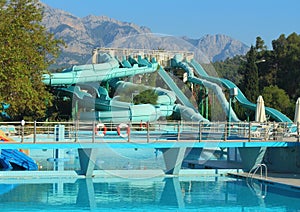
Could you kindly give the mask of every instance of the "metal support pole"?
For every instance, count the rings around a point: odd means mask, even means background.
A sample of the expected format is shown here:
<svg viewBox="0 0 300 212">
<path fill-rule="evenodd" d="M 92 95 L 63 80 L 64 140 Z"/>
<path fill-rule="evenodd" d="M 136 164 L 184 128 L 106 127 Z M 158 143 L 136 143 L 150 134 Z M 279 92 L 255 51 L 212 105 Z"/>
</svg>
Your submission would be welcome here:
<svg viewBox="0 0 300 212">
<path fill-rule="evenodd" d="M 34 121 L 34 135 L 33 142 L 36 143 L 36 136 L 37 132 L 36 127 L 36 121 Z"/>
<path fill-rule="evenodd" d="M 25 126 L 25 122 L 23 119 L 21 122 L 22 132 L 21 144 L 22 143 L 24 142 L 24 132 L 25 128 L 24 130 Z"/>
<path fill-rule="evenodd" d="M 227 128 L 228 132 L 228 136 L 230 136 L 230 129 L 231 115 L 231 111 L 232 99 L 230 96 L 229 101 L 228 116 L 228 130 Z"/>
<path fill-rule="evenodd" d="M 146 125 L 147 129 L 147 143 L 149 143 L 150 137 L 149 125 L 149 121 L 147 121 L 147 127 Z"/>
<path fill-rule="evenodd" d="M 297 141 L 300 142 L 300 124 L 298 121 L 297 124 Z"/>
<path fill-rule="evenodd" d="M 208 91 L 209 90 L 205 89 L 205 104 L 206 106 L 205 111 L 206 115 L 206 119 L 208 119 L 209 109 L 209 104 L 208 95 Z"/>
<path fill-rule="evenodd" d="M 94 144 L 95 141 L 95 137 L 96 131 L 95 127 L 96 128 L 95 122 L 93 119 L 92 125 L 93 129 L 92 127 L 92 141 Z"/>
<path fill-rule="evenodd" d="M 248 140 L 250 143 L 251 139 L 251 122 L 249 122 L 248 133 Z"/>
<path fill-rule="evenodd" d="M 228 126 L 229 125 L 225 124 L 224 137 L 224 141 L 228 140 L 227 139 L 227 134 L 228 128 L 227 130 Z"/>
<path fill-rule="evenodd" d="M 202 140 L 202 126 L 200 121 L 199 123 L 199 142 L 203 141 Z"/>
<path fill-rule="evenodd" d="M 77 119 L 75 122 L 75 142 L 79 141 L 78 140 L 78 134 L 79 126 L 79 122 Z"/>
<path fill-rule="evenodd" d="M 177 141 L 181 140 L 180 139 L 180 120 L 178 123 L 177 130 L 178 136 L 177 137 Z"/>
</svg>

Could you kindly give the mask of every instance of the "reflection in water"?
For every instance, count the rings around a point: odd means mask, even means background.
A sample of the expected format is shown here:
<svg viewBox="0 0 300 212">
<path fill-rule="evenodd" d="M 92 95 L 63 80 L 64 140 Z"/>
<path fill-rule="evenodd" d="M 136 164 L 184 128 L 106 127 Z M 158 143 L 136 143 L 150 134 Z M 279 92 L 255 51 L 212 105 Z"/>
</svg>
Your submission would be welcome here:
<svg viewBox="0 0 300 212">
<path fill-rule="evenodd" d="M 0 207 L 1 211 L 31 211 L 35 210 L 56 211 L 68 210 L 71 211 L 94 210 L 136 210 L 136 209 L 149 211 L 150 210 L 205 210 L 209 209 L 220 210 L 229 210 L 233 209 L 238 211 L 249 210 L 256 210 L 273 209 L 277 211 L 290 211 L 297 210 L 300 206 L 298 199 L 300 196 L 300 192 L 276 188 L 268 185 L 266 196 L 265 186 L 260 186 L 254 185 L 257 189 L 264 188 L 263 192 L 259 191 L 253 193 L 253 188 L 249 187 L 246 182 L 236 179 L 222 177 L 220 178 L 211 177 L 181 178 L 173 177 L 175 178 L 156 178 L 144 180 L 114 178 L 80 179 L 76 180 L 70 179 L 25 180 L 15 181 L 17 180 L 2 181 L 0 185 Z"/>
</svg>

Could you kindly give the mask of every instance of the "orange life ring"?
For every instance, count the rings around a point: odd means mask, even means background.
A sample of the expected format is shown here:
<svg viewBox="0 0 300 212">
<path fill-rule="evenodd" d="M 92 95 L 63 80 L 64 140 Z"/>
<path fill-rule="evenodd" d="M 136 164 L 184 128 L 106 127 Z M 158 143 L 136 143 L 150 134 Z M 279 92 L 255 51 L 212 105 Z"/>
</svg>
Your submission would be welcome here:
<svg viewBox="0 0 300 212">
<path fill-rule="evenodd" d="M 117 131 L 118 135 L 122 137 L 128 137 L 130 134 L 130 128 L 127 124 L 123 123 L 122 122 L 119 126 L 118 124 Z M 126 133 L 121 133 L 121 129 L 122 129 L 125 128 L 126 129 Z"/>
<path fill-rule="evenodd" d="M 95 129 L 95 135 L 97 135 L 101 137 L 105 136 L 107 132 L 107 128 L 103 123 L 99 123 L 99 125 L 98 123 Z"/>
<path fill-rule="evenodd" d="M 143 130 L 148 128 L 148 123 L 144 122 L 140 122 L 140 129 L 142 129 Z"/>
</svg>

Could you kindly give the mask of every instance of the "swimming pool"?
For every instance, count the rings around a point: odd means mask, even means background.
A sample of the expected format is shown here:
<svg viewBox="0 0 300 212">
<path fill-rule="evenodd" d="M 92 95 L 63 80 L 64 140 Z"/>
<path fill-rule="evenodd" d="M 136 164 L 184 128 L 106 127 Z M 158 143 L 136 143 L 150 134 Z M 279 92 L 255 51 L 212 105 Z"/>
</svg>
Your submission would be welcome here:
<svg viewBox="0 0 300 212">
<path fill-rule="evenodd" d="M 245 180 L 225 177 L 176 177 L 172 178 L 156 178 L 139 180 L 135 179 L 109 178 L 81 179 L 54 179 L 1 180 L 0 189 L 0 211 L 83 211 L 87 210 L 100 211 L 130 211 L 134 210 L 145 211 L 210 211 L 296 211 L 300 209 L 300 191 L 287 190 L 274 187 L 270 185 L 265 185 L 255 181 L 250 187 Z"/>
</svg>

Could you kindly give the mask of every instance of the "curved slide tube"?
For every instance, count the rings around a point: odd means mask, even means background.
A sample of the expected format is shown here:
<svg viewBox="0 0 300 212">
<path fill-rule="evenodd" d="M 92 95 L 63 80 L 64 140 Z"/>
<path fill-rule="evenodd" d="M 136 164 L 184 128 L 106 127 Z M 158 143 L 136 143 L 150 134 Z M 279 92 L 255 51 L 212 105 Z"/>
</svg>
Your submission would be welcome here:
<svg viewBox="0 0 300 212">
<path fill-rule="evenodd" d="M 192 59 L 190 63 L 198 75 L 207 80 L 211 82 L 218 83 L 222 83 L 227 89 L 236 88 L 238 89 L 238 95 L 235 97 L 240 104 L 245 108 L 256 111 L 256 104 L 250 102 L 244 95 L 241 91 L 234 83 L 229 80 L 210 76 L 205 72 L 201 65 L 196 62 L 196 61 Z M 277 121 L 282 122 L 292 122 L 288 117 L 277 110 L 269 107 L 265 107 L 266 113 L 267 114 L 269 115 Z"/>
<path fill-rule="evenodd" d="M 154 60 L 146 66 L 144 65 L 135 64 L 129 68 L 119 68 L 119 64 L 118 60 L 114 58 L 107 54 L 102 54 L 102 59 L 99 64 L 91 64 L 75 66 L 71 68 L 63 70 L 61 73 L 43 74 L 43 82 L 47 85 L 53 86 L 70 85 L 79 83 L 101 81 L 108 81 L 109 79 L 122 77 L 131 76 L 139 74 L 150 73 L 156 71 L 158 66 L 157 62 Z"/>
<path fill-rule="evenodd" d="M 208 88 L 213 90 L 219 100 L 220 103 L 224 111 L 227 115 L 229 108 L 229 104 L 223 92 L 221 87 L 217 84 L 209 81 L 207 80 L 203 80 L 195 77 L 193 71 L 193 70 L 188 64 L 184 62 L 178 61 L 179 60 L 175 56 L 175 63 L 172 64 L 175 65 L 185 70 L 188 75 L 188 81 L 197 84 L 202 85 Z M 236 121 L 236 122 L 240 121 L 236 115 L 232 108 L 230 108 L 231 118 L 232 116 L 232 121 Z"/>
<path fill-rule="evenodd" d="M 161 66 L 158 72 L 160 76 L 174 93 L 175 93 L 180 102 L 184 105 L 188 107 L 193 109 L 194 111 L 198 111 L 197 110 L 187 97 L 184 94 L 169 75 L 168 74 Z"/>
</svg>

